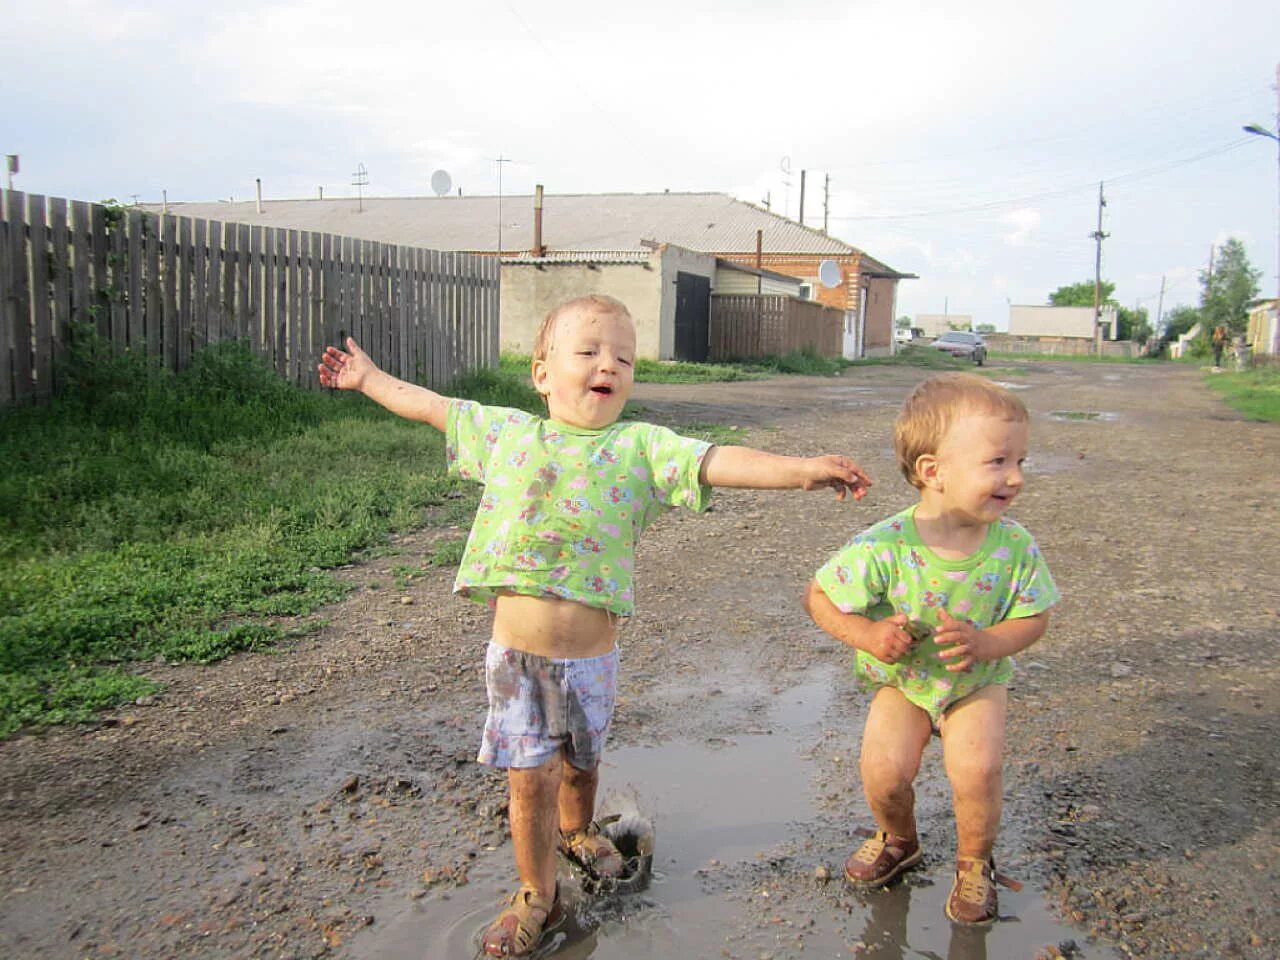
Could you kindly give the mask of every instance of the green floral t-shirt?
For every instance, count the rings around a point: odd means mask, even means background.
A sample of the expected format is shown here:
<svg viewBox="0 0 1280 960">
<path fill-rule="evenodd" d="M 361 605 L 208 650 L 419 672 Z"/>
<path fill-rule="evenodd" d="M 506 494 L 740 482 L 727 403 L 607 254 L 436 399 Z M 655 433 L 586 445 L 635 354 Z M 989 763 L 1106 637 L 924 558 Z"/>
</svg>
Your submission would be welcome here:
<svg viewBox="0 0 1280 960">
<path fill-rule="evenodd" d="M 578 428 L 516 410 L 454 399 L 449 406 L 446 434 L 446 454 L 449 474 L 483 483 L 484 490 L 455 582 L 455 592 L 484 603 L 493 599 L 500 588 L 522 594 L 559 597 L 628 616 L 634 612 L 634 554 L 640 532 L 661 513 L 676 505 L 704 511 L 712 489 L 699 481 L 701 462 L 711 445 L 656 425 L 637 422 L 616 423 L 599 430 Z"/>
<path fill-rule="evenodd" d="M 867 652 L 857 650 L 857 672 L 867 686 L 896 685 L 911 702 L 928 711 L 936 724 L 948 706 L 987 684 L 1008 682 L 1012 675 L 1012 658 L 977 663 L 967 672 L 947 672 L 931 633 L 940 623 L 939 608 L 944 608 L 953 619 L 965 619 L 981 629 L 1007 619 L 1031 616 L 1052 607 L 1060 596 L 1041 553 L 1027 530 L 1007 517 L 992 524 L 986 540 L 976 553 L 960 560 L 942 560 L 924 546 L 914 524 L 915 505 L 859 533 L 818 571 L 815 578 L 826 595 L 843 613 L 856 613 L 877 621 L 901 612 L 927 629 L 928 637 L 917 640 L 909 653 L 895 664 L 887 664 Z"/>
</svg>

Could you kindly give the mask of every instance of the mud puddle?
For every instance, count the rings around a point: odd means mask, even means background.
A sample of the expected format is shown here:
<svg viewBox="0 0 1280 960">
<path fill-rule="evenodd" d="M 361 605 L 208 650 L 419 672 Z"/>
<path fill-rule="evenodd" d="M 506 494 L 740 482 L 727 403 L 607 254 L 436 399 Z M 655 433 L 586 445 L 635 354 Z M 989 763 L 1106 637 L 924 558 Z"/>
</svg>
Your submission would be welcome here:
<svg viewBox="0 0 1280 960">
<path fill-rule="evenodd" d="M 1081 945 L 1071 956 L 1111 960 L 1117 955 L 1083 945 L 1083 933 L 1056 923 L 1042 897 L 1028 885 L 1022 893 L 1001 892 L 1002 921 L 988 931 L 955 930 L 943 915 L 951 862 L 939 856 L 889 890 L 866 893 L 849 890 L 838 878 L 846 850 L 836 844 L 817 853 L 835 880 L 819 883 L 811 860 L 815 834 L 830 845 L 831 814 L 821 812 L 813 788 L 817 764 L 815 745 L 835 737 L 854 748 L 861 718 L 850 718 L 844 704 L 834 704 L 835 671 L 825 670 L 813 680 L 767 699 L 768 706 L 752 716 L 751 734 L 612 749 L 603 769 L 601 813 L 637 809 L 654 824 L 657 840 L 653 881 L 646 891 L 623 896 L 588 898 L 566 872 L 560 877 L 567 916 L 536 955 L 560 960 L 689 957 L 945 958 L 955 960 L 1033 957 L 1042 946 L 1070 941 Z M 470 884 L 409 902 L 398 900 L 375 906 L 378 922 L 349 943 L 350 957 L 386 960 L 475 957 L 481 933 L 515 885 L 510 842 L 493 849 L 472 866 Z M 727 685 L 738 696 L 757 699 L 762 691 Z"/>
</svg>

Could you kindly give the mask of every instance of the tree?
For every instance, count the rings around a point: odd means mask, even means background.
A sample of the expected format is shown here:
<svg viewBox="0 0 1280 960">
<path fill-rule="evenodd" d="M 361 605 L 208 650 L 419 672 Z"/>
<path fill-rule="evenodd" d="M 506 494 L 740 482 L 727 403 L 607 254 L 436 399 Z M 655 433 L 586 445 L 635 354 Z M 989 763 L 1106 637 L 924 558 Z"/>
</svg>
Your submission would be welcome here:
<svg viewBox="0 0 1280 960">
<path fill-rule="evenodd" d="M 1099 284 L 1099 307 L 1106 306 L 1115 308 L 1117 318 L 1115 335 L 1117 339 L 1128 340 L 1133 338 L 1133 331 L 1146 322 L 1146 310 L 1131 310 L 1120 305 L 1113 297 L 1115 286 L 1113 282 L 1103 280 Z M 1060 287 L 1049 295 L 1049 303 L 1054 306 L 1094 307 L 1094 282 L 1089 280 Z"/>
<path fill-rule="evenodd" d="M 1060 287 L 1049 295 L 1049 304 L 1055 306 L 1094 306 L 1094 283 L 1091 279 L 1078 283 Z M 1115 305 L 1115 301 L 1111 298 L 1115 288 L 1115 283 L 1103 280 L 1099 286 L 1099 305 L 1110 304 Z"/>
<path fill-rule="evenodd" d="M 912 325 L 911 317 L 903 315 L 899 317 L 896 322 L 896 327 L 899 329 L 910 329 Z"/>
<path fill-rule="evenodd" d="M 1259 290 L 1258 281 L 1262 273 L 1250 265 L 1244 246 L 1238 239 L 1230 238 L 1217 249 L 1212 270 L 1201 271 L 1202 296 L 1200 309 L 1206 332 L 1221 324 L 1233 335 L 1243 334 L 1247 328 L 1249 303 L 1257 297 Z"/>
<path fill-rule="evenodd" d="M 1182 335 L 1190 331 L 1201 319 L 1200 310 L 1195 307 L 1180 305 L 1169 311 L 1163 318 L 1163 329 L 1158 334 L 1162 346 L 1175 341 Z"/>
<path fill-rule="evenodd" d="M 994 333 L 996 329 L 993 323 L 981 323 L 976 326 L 976 332 L 985 334 L 988 333 Z"/>
</svg>

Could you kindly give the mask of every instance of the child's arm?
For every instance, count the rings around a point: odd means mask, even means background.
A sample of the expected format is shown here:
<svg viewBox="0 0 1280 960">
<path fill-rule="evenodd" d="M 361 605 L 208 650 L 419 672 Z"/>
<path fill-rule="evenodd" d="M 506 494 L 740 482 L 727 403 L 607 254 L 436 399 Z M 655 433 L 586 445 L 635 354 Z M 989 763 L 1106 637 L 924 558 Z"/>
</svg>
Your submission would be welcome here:
<svg viewBox="0 0 1280 960">
<path fill-rule="evenodd" d="M 980 630 L 967 621 L 953 619 L 943 608 L 940 612 L 942 622 L 935 632 L 935 642 L 942 648 L 937 655 L 948 662 L 945 668 L 951 672 L 967 671 L 977 661 L 991 661 L 1020 652 L 1035 643 L 1047 629 L 1050 614 L 1047 610 L 1030 616 L 1005 620 Z"/>
<path fill-rule="evenodd" d="M 812 580 L 801 602 L 816 624 L 834 638 L 854 648 L 868 653 L 885 663 L 894 663 L 911 649 L 912 639 L 905 629 L 908 618 L 902 613 L 877 621 L 858 614 L 844 613 L 829 599 L 816 580 Z"/>
<path fill-rule="evenodd" d="M 405 382 L 382 371 L 358 345 L 353 338 L 348 337 L 346 343 L 349 353 L 332 346 L 327 347 L 318 368 L 322 386 L 340 389 L 357 390 L 394 413 L 406 418 L 427 423 L 442 431 L 446 429 L 449 399 L 426 388 Z"/>
<path fill-rule="evenodd" d="M 752 448 L 739 446 L 713 446 L 703 457 L 700 474 L 701 483 L 711 486 L 762 489 L 799 489 L 809 490 L 825 487 L 834 487 L 840 500 L 850 493 L 856 501 L 865 496 L 871 481 L 864 471 L 850 458 L 834 455 L 811 457 L 794 457 L 774 454 Z"/>
</svg>

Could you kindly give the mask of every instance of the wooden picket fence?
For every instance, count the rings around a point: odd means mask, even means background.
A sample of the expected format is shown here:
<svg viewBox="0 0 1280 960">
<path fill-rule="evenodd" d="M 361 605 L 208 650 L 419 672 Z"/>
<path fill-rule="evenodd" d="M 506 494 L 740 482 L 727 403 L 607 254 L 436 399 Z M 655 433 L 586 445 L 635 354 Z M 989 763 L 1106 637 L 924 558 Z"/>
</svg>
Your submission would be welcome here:
<svg viewBox="0 0 1280 960">
<path fill-rule="evenodd" d="M 323 346 L 353 335 L 382 368 L 402 378 L 440 389 L 467 370 L 497 364 L 499 353 L 499 266 L 498 259 L 394 245 L 319 233 L 197 219 L 0 190 L 0 405 L 49 398 L 57 388 L 57 372 L 75 326 L 85 323 L 121 350 L 143 350 L 176 371 L 185 367 L 194 353 L 212 342 L 244 340 L 285 378 L 299 385 L 319 385 L 315 367 Z"/>
<path fill-rule="evenodd" d="M 780 295 L 712 295 L 710 315 L 710 360 L 717 361 L 777 356 L 808 348 L 825 357 L 842 356 L 843 311 L 813 302 Z"/>
</svg>

